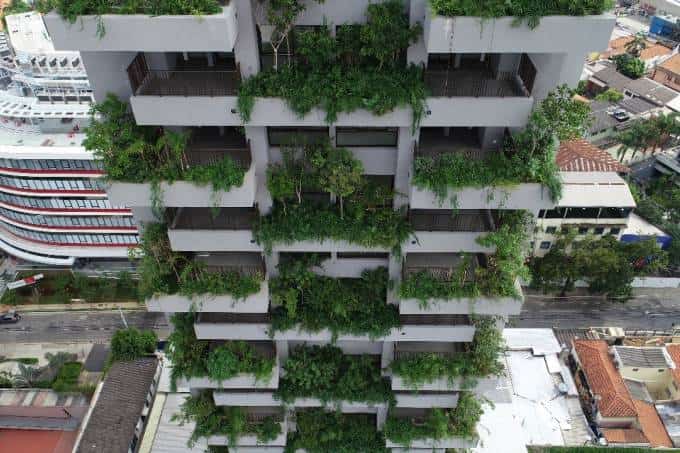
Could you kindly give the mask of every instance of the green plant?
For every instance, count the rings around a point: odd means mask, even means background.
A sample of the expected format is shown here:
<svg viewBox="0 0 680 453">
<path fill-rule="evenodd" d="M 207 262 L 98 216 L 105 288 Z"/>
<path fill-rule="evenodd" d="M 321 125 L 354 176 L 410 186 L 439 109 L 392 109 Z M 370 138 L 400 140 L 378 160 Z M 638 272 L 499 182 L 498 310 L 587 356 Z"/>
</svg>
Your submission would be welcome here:
<svg viewBox="0 0 680 453">
<path fill-rule="evenodd" d="M 62 393 L 79 391 L 78 380 L 82 368 L 82 364 L 78 362 L 67 362 L 61 366 L 55 380 L 52 384 L 52 388 L 54 391 Z"/>
<path fill-rule="evenodd" d="M 474 378 L 500 374 L 503 368 L 498 358 L 503 349 L 504 344 L 501 332 L 497 327 L 493 318 L 483 317 L 475 320 L 475 335 L 472 343 L 465 352 L 457 353 L 453 355 L 445 355 L 434 353 L 419 353 L 396 359 L 389 365 L 394 374 L 402 378 L 407 387 L 418 390 L 424 384 L 440 379 L 446 379 L 451 386 L 457 378 L 462 378 L 461 387 L 465 387 Z"/>
<path fill-rule="evenodd" d="M 235 444 L 239 436 L 250 434 L 256 435 L 258 442 L 264 443 L 275 439 L 281 432 L 281 426 L 274 416 L 265 417 L 261 423 L 255 423 L 248 420 L 246 410 L 237 406 L 215 406 L 211 392 L 206 391 L 194 396 L 187 397 L 181 408 L 181 413 L 173 415 L 173 420 L 178 422 L 182 425 L 186 423 L 195 423 L 195 428 L 188 442 L 188 447 L 193 447 L 199 438 L 215 435 L 225 435 L 231 445 Z"/>
<path fill-rule="evenodd" d="M 253 347 L 244 341 L 226 342 L 212 350 L 208 356 L 206 361 L 207 375 L 211 378 L 220 381 L 228 379 L 242 373 L 253 374 L 257 381 L 267 381 L 271 378 L 276 361 L 272 358 L 265 358 L 256 353 Z"/>
<path fill-rule="evenodd" d="M 289 434 L 285 452 L 290 453 L 301 450 L 311 453 L 325 453 L 329 452 L 342 453 L 387 453 L 383 434 L 376 429 L 375 422 L 370 416 L 362 414 L 344 414 L 337 412 L 327 412 L 322 409 L 312 409 L 296 412 L 296 419 L 297 430 Z"/>
<path fill-rule="evenodd" d="M 617 102 L 623 99 L 624 97 L 623 93 L 622 93 L 617 90 L 613 88 L 608 88 L 607 90 L 597 95 L 595 98 L 596 101 L 613 102 Z"/>
<path fill-rule="evenodd" d="M 422 77 L 422 69 L 414 65 L 405 66 L 401 61 L 400 56 L 410 44 L 416 41 L 422 30 L 420 26 L 409 27 L 408 19 L 404 16 L 402 5 L 398 0 L 390 0 L 383 3 L 368 5 L 366 24 L 341 27 L 337 38 L 333 38 L 326 27 L 312 31 L 296 32 L 296 60 L 280 68 L 275 60 L 275 68 L 262 72 L 243 81 L 239 89 L 238 108 L 243 122 L 249 122 L 256 97 L 282 97 L 293 111 L 302 117 L 314 108 L 322 108 L 326 113 L 326 120 L 329 124 L 335 122 L 339 113 L 366 109 L 377 115 L 383 115 L 401 106 L 409 106 L 413 109 L 414 125 L 418 123 L 425 110 L 425 87 Z M 287 41 L 291 23 L 287 15 L 282 26 L 274 24 L 283 30 L 280 34 Z M 300 12 L 293 8 L 288 8 L 289 13 L 294 17 Z M 280 3 L 298 3 L 284 1 Z"/>
<path fill-rule="evenodd" d="M 629 54 L 623 54 L 614 56 L 609 58 L 615 63 L 617 71 L 618 71 L 624 75 L 633 79 L 637 79 L 645 75 L 646 71 L 646 66 L 644 61 L 637 57 L 635 57 Z"/>
<path fill-rule="evenodd" d="M 209 272 L 204 264 L 196 261 L 192 261 L 185 266 L 182 271 L 179 279 L 180 293 L 190 296 L 197 294 L 229 294 L 236 299 L 243 299 L 259 291 L 264 277 L 262 273 L 253 276 L 243 275 L 236 271 Z"/>
<path fill-rule="evenodd" d="M 614 6 L 614 0 L 430 0 L 430 4 L 434 14 L 445 16 L 472 16 L 484 18 L 495 18 L 505 16 L 514 16 L 517 24 L 524 22 L 532 29 L 539 25 L 541 17 L 552 15 L 565 15 L 580 16 L 601 14 Z"/>
<path fill-rule="evenodd" d="M 89 0 L 47 0 L 40 3 L 39 8 L 43 13 L 55 9 L 66 20 L 73 23 L 82 15 L 93 15 L 100 16 L 106 14 L 147 14 L 151 16 L 170 15 L 202 15 L 215 14 L 221 12 L 221 4 L 216 0 L 191 0 L 187 1 L 165 0 L 154 2 L 145 2 L 138 0 L 107 0 L 103 1 Z M 103 29 L 98 33 L 103 36 Z M 104 27 L 100 23 L 99 27 Z"/>
<path fill-rule="evenodd" d="M 374 403 L 392 402 L 394 399 L 388 379 L 382 377 L 380 364 L 368 355 L 353 356 L 343 354 L 341 349 L 331 345 L 323 346 L 300 346 L 295 349 L 283 365 L 284 374 L 280 381 L 276 395 L 287 403 L 293 402 L 295 398 L 308 397 L 317 398 L 324 402 L 338 402 L 342 401 Z"/>
<path fill-rule="evenodd" d="M 393 415 L 388 416 L 384 429 L 385 435 L 389 440 L 402 445 L 409 446 L 417 439 L 433 439 L 437 440 L 452 437 L 460 437 L 466 439 L 472 439 L 476 434 L 476 425 L 483 412 L 480 402 L 475 398 L 474 394 L 463 392 L 460 396 L 456 407 L 452 409 L 433 408 L 428 413 L 423 424 L 415 424 L 411 419 L 397 417 Z"/>
<path fill-rule="evenodd" d="M 111 341 L 111 354 L 110 358 L 112 362 L 133 360 L 146 355 L 153 353 L 156 349 L 158 338 L 154 331 L 150 330 L 139 330 L 133 327 L 117 330 L 114 334 Z"/>
<path fill-rule="evenodd" d="M 327 328 L 336 336 L 340 334 L 379 336 L 387 335 L 391 329 L 400 325 L 397 307 L 386 302 L 388 279 L 387 269 L 364 270 L 359 279 L 338 279 L 317 275 L 309 269 L 309 262 L 279 264 L 279 274 L 270 280 L 270 292 L 274 309 L 272 313 L 272 331 L 291 329 L 296 326 L 313 333 Z"/>
<path fill-rule="evenodd" d="M 204 341 L 198 341 L 195 335 L 194 326 L 194 319 L 195 317 L 193 313 L 177 313 L 172 316 L 171 321 L 173 329 L 167 340 L 168 345 L 166 354 L 173 365 L 171 372 L 171 386 L 176 388 L 176 381 L 180 378 L 186 378 L 206 376 L 208 373 L 206 359 L 209 353 L 209 343 Z"/>
</svg>

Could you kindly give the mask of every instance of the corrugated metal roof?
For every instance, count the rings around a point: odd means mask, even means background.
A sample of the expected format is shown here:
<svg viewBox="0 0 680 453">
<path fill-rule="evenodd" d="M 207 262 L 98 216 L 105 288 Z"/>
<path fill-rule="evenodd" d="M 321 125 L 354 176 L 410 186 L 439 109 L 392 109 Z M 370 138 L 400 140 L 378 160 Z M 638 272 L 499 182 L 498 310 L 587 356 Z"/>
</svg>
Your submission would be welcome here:
<svg viewBox="0 0 680 453">
<path fill-rule="evenodd" d="M 194 423 L 187 423 L 182 426 L 172 420 L 173 415 L 179 413 L 182 403 L 191 395 L 184 393 L 168 393 L 165 398 L 165 402 L 156 431 L 151 452 L 152 453 L 203 453 L 208 448 L 205 439 L 201 439 L 193 448 L 189 448 L 187 444 L 194 428 Z"/>
<path fill-rule="evenodd" d="M 614 351 L 619 362 L 624 366 L 651 368 L 670 368 L 670 364 L 663 347 L 642 347 L 620 346 L 614 346 Z"/>
</svg>

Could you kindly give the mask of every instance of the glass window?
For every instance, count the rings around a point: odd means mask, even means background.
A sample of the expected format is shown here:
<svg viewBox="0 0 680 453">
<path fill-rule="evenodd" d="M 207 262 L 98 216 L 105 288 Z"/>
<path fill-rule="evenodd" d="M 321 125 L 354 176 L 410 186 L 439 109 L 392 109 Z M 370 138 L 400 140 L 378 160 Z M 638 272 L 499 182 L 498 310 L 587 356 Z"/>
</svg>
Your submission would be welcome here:
<svg viewBox="0 0 680 453">
<path fill-rule="evenodd" d="M 385 147 L 396 147 L 398 143 L 398 128 L 361 128 L 339 127 L 336 130 L 336 145 L 340 147 L 366 146 Z"/>
<path fill-rule="evenodd" d="M 579 234 L 584 235 L 588 233 L 589 229 L 588 227 L 579 227 L 578 232 Z"/>
<path fill-rule="evenodd" d="M 269 146 L 281 146 L 299 144 L 313 144 L 322 143 L 330 138 L 328 128 L 320 127 L 267 127 Z"/>
<path fill-rule="evenodd" d="M 546 228 L 546 233 L 549 234 L 555 234 L 557 229 L 555 226 L 551 226 Z"/>
<path fill-rule="evenodd" d="M 551 245 L 551 242 L 549 241 L 544 241 L 540 243 L 540 248 L 545 250 L 550 249 Z"/>
<path fill-rule="evenodd" d="M 616 227 L 612 228 L 611 227 L 610 234 L 614 235 L 618 235 L 620 232 L 620 228 Z"/>
<path fill-rule="evenodd" d="M 559 218 L 563 218 L 565 214 L 566 209 L 564 208 L 557 208 L 552 210 L 548 210 L 545 215 L 545 218 L 552 219 Z"/>
</svg>

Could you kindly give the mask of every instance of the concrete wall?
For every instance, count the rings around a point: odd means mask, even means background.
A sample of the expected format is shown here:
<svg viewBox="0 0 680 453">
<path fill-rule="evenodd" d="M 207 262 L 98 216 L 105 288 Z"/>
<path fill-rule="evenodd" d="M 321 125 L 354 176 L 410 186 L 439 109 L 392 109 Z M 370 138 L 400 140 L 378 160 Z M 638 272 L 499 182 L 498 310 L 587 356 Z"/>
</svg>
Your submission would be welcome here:
<svg viewBox="0 0 680 453">
<path fill-rule="evenodd" d="M 189 297 L 178 294 L 154 296 L 146 302 L 148 311 L 159 312 L 187 312 L 195 310 L 197 312 L 251 313 L 266 313 L 269 308 L 269 290 L 268 283 L 266 280 L 262 282 L 259 292 L 242 299 L 236 299 L 229 295 L 216 295 L 206 294 Z"/>
</svg>

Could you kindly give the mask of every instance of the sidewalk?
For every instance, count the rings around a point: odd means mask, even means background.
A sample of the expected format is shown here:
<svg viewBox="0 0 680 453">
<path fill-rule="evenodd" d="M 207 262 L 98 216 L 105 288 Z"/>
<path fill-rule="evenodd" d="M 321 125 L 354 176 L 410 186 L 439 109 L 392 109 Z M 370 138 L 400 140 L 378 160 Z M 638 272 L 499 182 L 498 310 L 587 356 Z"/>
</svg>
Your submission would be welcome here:
<svg viewBox="0 0 680 453">
<path fill-rule="evenodd" d="M 145 304 L 136 302 L 123 302 L 119 303 L 84 303 L 62 304 L 36 304 L 32 305 L 0 306 L 3 310 L 12 309 L 22 312 L 52 312 L 75 311 L 112 311 L 120 309 L 128 311 L 133 310 L 146 310 Z"/>
</svg>

